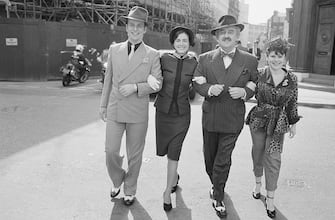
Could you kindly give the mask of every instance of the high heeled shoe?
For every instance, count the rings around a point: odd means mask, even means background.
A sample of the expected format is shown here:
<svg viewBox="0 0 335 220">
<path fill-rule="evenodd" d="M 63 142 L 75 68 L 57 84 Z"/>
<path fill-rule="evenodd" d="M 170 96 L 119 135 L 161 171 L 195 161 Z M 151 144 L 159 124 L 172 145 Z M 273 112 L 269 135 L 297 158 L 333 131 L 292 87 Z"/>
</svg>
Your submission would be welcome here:
<svg viewBox="0 0 335 220">
<path fill-rule="evenodd" d="M 276 216 L 276 210 L 274 209 L 275 210 L 271 210 L 267 209 L 267 204 L 266 207 L 266 211 L 269 218 L 274 219 Z M 266 196 L 268 197 L 264 200 L 267 201 L 267 199 L 274 199 L 274 197 L 272 197 Z"/>
<path fill-rule="evenodd" d="M 169 211 L 172 209 L 172 204 L 170 200 L 170 203 L 165 203 L 164 201 L 164 197 L 165 193 L 163 193 L 163 207 L 164 211 L 168 212 Z M 169 195 L 170 197 L 170 194 Z"/>
<path fill-rule="evenodd" d="M 260 192 L 256 193 L 255 190 L 253 190 L 252 195 L 254 199 L 260 199 L 261 195 L 261 193 Z M 256 182 L 256 186 L 257 184 L 261 185 L 261 182 Z"/>
<path fill-rule="evenodd" d="M 176 185 L 171 188 L 171 193 L 175 193 L 177 189 L 180 177 L 178 173 L 177 180 L 177 181 Z"/>
<path fill-rule="evenodd" d="M 166 211 L 167 212 L 172 210 L 172 204 L 170 203 L 163 203 L 163 207 L 164 211 Z"/>
</svg>

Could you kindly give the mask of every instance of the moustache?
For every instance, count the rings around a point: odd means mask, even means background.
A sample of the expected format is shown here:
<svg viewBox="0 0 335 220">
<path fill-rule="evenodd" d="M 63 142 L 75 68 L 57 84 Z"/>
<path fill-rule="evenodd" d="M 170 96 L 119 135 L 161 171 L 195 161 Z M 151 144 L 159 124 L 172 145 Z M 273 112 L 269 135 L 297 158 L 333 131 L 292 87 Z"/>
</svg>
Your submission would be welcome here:
<svg viewBox="0 0 335 220">
<path fill-rule="evenodd" d="M 222 39 L 224 41 L 229 40 L 227 41 L 231 41 L 231 38 L 227 37 L 226 37 Z"/>
</svg>

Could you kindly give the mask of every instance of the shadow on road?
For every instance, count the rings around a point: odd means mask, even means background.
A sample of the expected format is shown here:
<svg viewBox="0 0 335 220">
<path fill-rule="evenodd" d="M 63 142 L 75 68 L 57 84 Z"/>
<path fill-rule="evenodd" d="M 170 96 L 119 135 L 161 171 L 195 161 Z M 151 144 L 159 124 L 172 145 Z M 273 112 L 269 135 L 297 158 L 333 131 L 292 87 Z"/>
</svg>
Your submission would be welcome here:
<svg viewBox="0 0 335 220">
<path fill-rule="evenodd" d="M 185 203 L 183 198 L 182 195 L 182 188 L 178 187 L 177 191 L 175 192 L 176 194 L 176 207 L 171 210 L 170 212 L 166 212 L 166 214 L 168 218 L 168 220 L 192 220 L 192 214 L 191 209 L 189 209 Z"/>
<path fill-rule="evenodd" d="M 276 218 L 274 219 L 279 220 L 288 220 L 284 215 L 284 214 L 279 211 L 277 207 L 275 207 L 276 211 Z M 260 199 L 261 201 L 262 203 L 263 201 L 264 207 L 264 212 L 266 212 L 266 198 L 263 194 Z"/>
<path fill-rule="evenodd" d="M 132 216 L 131 220 L 132 219 L 137 220 L 152 220 L 152 219 L 148 213 L 137 199 L 137 197 L 134 202 L 130 207 L 129 205 L 129 207 L 123 204 L 123 199 L 114 198 L 112 201 L 114 204 L 111 215 L 110 220 L 127 220 L 129 219 L 128 214 L 129 216 L 129 212 Z"/>
<path fill-rule="evenodd" d="M 225 219 L 230 220 L 240 220 L 240 218 L 234 206 L 233 202 L 230 197 L 227 193 L 225 193 L 224 198 L 224 202 L 226 207 L 227 213 L 227 218 Z"/>
</svg>

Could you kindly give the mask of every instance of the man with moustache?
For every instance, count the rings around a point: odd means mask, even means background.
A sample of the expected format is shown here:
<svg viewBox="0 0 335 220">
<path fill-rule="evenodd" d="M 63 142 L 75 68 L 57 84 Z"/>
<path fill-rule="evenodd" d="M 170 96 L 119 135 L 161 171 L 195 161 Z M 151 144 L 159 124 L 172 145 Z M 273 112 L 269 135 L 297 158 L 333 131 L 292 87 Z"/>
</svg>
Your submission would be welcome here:
<svg viewBox="0 0 335 220">
<path fill-rule="evenodd" d="M 203 148 L 206 171 L 212 184 L 210 195 L 214 209 L 220 218 L 226 217 L 227 213 L 224 203 L 224 198 L 225 188 L 231 164 L 231 155 L 238 137 L 243 127 L 245 112 L 245 101 L 254 95 L 255 84 L 257 73 L 257 67 L 258 63 L 256 58 L 248 53 L 237 48 L 236 45 L 239 39 L 240 33 L 244 28 L 244 24 L 238 24 L 233 16 L 229 15 L 224 15 L 219 20 L 219 26 L 211 30 L 211 34 L 213 35 L 220 47 L 199 56 L 199 63 L 196 69 L 193 80 L 195 88 L 201 96 L 205 96 L 202 107 L 203 113 L 202 123 L 203 131 Z"/>
<path fill-rule="evenodd" d="M 135 6 L 130 10 L 129 15 L 124 17 L 127 19 L 126 30 L 128 37 L 127 41 L 111 45 L 109 49 L 107 69 L 101 98 L 100 109 L 100 116 L 103 121 L 107 122 L 106 129 L 106 140 L 105 144 L 106 162 L 108 172 L 113 184 L 110 195 L 113 198 L 119 195 L 122 183 L 124 190 L 124 204 L 129 206 L 133 204 L 137 188 L 137 181 L 142 161 L 142 156 L 148 124 L 148 112 L 149 94 L 159 91 L 161 87 L 162 78 L 159 54 L 158 51 L 146 45 L 143 41 L 143 37 L 147 30 L 148 12 L 145 8 Z M 122 137 L 126 132 L 126 148 L 128 164 L 128 171 L 122 168 L 123 157 L 119 155 Z"/>
</svg>

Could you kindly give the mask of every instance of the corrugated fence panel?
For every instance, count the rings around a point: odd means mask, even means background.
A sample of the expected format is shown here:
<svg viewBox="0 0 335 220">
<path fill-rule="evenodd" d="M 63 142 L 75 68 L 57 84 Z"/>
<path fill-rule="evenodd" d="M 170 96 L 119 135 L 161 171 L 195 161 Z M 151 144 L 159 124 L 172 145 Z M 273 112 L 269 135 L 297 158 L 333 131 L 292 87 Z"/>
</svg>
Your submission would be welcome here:
<svg viewBox="0 0 335 220">
<path fill-rule="evenodd" d="M 109 25 L 92 23 L 74 22 L 48 22 L 36 20 L 0 19 L 0 80 L 45 80 L 60 79 L 61 75 L 59 71 L 60 66 L 66 63 L 70 57 L 76 43 L 86 45 L 85 55 L 92 61 L 91 75 L 99 75 L 101 66 L 96 60 L 96 54 L 93 55 L 88 53 L 88 49 L 94 48 L 101 53 L 103 49 L 108 48 L 110 44 L 114 41 L 118 43 L 127 39 L 127 34 L 124 27 L 116 27 L 112 29 Z M 147 32 L 144 38 L 145 43 L 157 49 L 172 49 L 168 39 L 168 35 L 161 33 Z M 198 52 L 198 48 L 193 48 L 194 51 Z"/>
<path fill-rule="evenodd" d="M 0 72 L 0 80 L 22 80 L 21 74 L 24 72 L 24 66 L 23 64 L 24 60 L 24 56 L 23 51 L 24 51 L 22 22 L 17 22 L 13 23 L 7 22 L 0 22 L 0 67 L 1 65 Z"/>
</svg>

